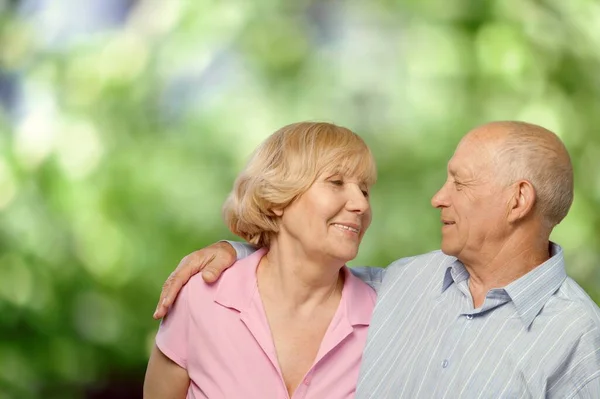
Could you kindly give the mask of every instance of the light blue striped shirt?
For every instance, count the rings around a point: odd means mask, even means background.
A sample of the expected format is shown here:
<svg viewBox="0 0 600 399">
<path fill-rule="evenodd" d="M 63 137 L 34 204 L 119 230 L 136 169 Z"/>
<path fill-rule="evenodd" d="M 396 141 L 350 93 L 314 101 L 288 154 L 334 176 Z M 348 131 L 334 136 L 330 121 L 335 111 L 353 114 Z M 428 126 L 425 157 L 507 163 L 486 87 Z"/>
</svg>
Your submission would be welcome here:
<svg viewBox="0 0 600 399">
<path fill-rule="evenodd" d="M 378 291 L 378 299 L 371 322 L 355 398 L 600 398 L 600 310 L 579 285 L 566 275 L 562 249 L 553 243 L 551 259 L 505 287 L 489 291 L 482 306 L 475 310 L 468 286 L 469 273 L 459 261 L 438 251 L 396 261 L 386 268 L 354 268 L 353 272 Z M 250 249 L 235 245 L 241 258 Z"/>
</svg>

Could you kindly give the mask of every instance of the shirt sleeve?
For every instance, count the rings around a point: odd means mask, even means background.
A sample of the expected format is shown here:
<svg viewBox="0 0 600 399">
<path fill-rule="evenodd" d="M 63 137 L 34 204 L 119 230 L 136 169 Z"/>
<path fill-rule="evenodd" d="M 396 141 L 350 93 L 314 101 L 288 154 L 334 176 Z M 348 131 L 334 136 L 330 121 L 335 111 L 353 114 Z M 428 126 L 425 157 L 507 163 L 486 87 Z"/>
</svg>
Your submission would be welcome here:
<svg viewBox="0 0 600 399">
<path fill-rule="evenodd" d="M 354 267 L 350 268 L 351 273 L 375 290 L 377 293 L 379 289 L 384 278 L 386 269 L 379 267 L 370 267 L 363 266 L 359 267 Z"/>
<path fill-rule="evenodd" d="M 357 277 L 370 286 L 378 293 L 387 275 L 393 276 L 393 271 L 404 267 L 408 264 L 410 264 L 414 257 L 404 257 L 406 258 L 401 258 L 393 262 L 384 268 L 378 267 L 367 267 L 363 266 L 350 268 L 351 272 Z"/>
<path fill-rule="evenodd" d="M 595 399 L 600 398 L 600 374 L 596 373 L 596 376 L 586 383 L 571 396 L 568 398 L 579 399 Z"/>
<path fill-rule="evenodd" d="M 185 284 L 168 313 L 162 320 L 155 341 L 157 346 L 162 353 L 181 367 L 187 369 L 189 348 L 188 341 L 190 313 L 189 310 L 189 284 Z"/>
<path fill-rule="evenodd" d="M 233 241 L 225 240 L 224 241 L 228 243 L 233 247 L 236 252 L 237 256 L 237 261 L 238 261 L 248 256 L 249 256 L 257 250 L 257 248 L 247 243 Z"/>
</svg>

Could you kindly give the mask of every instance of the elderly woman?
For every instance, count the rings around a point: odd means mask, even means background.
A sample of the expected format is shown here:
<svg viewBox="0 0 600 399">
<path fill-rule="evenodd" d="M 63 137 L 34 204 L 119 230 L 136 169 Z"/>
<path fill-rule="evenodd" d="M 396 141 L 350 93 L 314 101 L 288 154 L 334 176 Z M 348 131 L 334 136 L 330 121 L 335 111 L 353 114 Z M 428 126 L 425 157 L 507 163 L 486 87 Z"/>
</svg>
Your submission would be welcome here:
<svg viewBox="0 0 600 399">
<path fill-rule="evenodd" d="M 144 388 L 145 398 L 290 398 L 350 398 L 354 394 L 362 353 L 375 300 L 373 290 L 349 272 L 345 263 L 356 257 L 361 240 L 371 221 L 369 191 L 376 178 L 375 164 L 371 152 L 361 138 L 349 130 L 332 124 L 303 122 L 283 127 L 261 144 L 237 179 L 224 207 L 224 217 L 231 231 L 261 249 L 226 271 L 217 283 L 208 286 L 200 277 L 193 277 L 185 287 L 160 327 L 149 363 Z"/>
</svg>

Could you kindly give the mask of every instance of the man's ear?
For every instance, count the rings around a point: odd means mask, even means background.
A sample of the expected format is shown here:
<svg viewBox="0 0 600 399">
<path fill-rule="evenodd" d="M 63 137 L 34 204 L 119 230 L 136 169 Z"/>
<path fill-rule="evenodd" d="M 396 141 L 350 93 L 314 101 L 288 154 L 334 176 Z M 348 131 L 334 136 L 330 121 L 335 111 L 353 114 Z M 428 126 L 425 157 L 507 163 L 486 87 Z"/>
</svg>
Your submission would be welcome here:
<svg viewBox="0 0 600 399">
<path fill-rule="evenodd" d="M 513 185 L 513 196 L 510 201 L 508 212 L 508 218 L 509 222 L 514 222 L 523 219 L 533 212 L 533 208 L 536 202 L 537 198 L 535 189 L 529 180 L 521 180 Z"/>
</svg>

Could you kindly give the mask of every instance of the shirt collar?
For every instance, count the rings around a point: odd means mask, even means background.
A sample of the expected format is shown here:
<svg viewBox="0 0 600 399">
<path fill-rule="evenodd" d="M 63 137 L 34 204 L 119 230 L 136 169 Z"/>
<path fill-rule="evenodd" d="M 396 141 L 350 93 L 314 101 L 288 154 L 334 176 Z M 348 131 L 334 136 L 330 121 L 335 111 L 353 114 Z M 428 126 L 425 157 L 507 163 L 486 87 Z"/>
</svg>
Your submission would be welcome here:
<svg viewBox="0 0 600 399">
<path fill-rule="evenodd" d="M 551 296 L 559 288 L 566 278 L 564 257 L 562 248 L 558 245 L 551 242 L 550 247 L 551 258 L 520 278 L 512 282 L 503 288 L 509 296 L 515 307 L 519 316 L 526 327 L 529 327 L 537 315 Z M 453 262 L 449 264 L 445 270 L 441 291 L 443 292 L 454 283 L 457 284 L 469 278 L 468 272 L 462 263 L 453 257 Z"/>
<path fill-rule="evenodd" d="M 242 313 L 251 305 L 255 295 L 258 295 L 256 269 L 263 256 L 267 253 L 267 249 L 261 248 L 249 256 L 238 261 L 230 268 L 225 271 L 219 280 L 214 300 L 221 305 L 238 311 Z M 343 310 L 346 318 L 351 325 L 369 325 L 375 300 L 375 294 L 373 290 L 350 272 L 345 265 L 343 269 L 345 278 L 340 306 L 344 306 Z"/>
<path fill-rule="evenodd" d="M 550 251 L 551 258 L 520 278 L 516 280 L 504 287 L 514 304 L 521 319 L 528 328 L 551 296 L 558 290 L 566 278 L 564 257 L 562 248 L 558 244 L 551 243 Z"/>
<path fill-rule="evenodd" d="M 250 255 L 236 262 L 229 268 L 225 271 L 217 282 L 218 286 L 214 300 L 223 306 L 234 309 L 242 313 L 252 302 L 254 295 L 258 293 L 257 289 L 256 270 L 259 263 L 262 258 L 267 252 L 267 248 L 261 248 Z"/>
<path fill-rule="evenodd" d="M 448 264 L 445 270 L 441 293 L 442 293 L 451 285 L 455 283 L 457 284 L 467 279 L 468 279 L 469 275 L 466 269 L 462 263 L 453 257 L 449 260 L 452 262 Z"/>
</svg>

